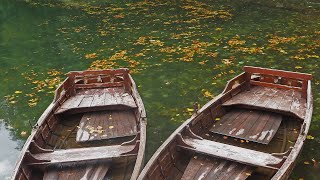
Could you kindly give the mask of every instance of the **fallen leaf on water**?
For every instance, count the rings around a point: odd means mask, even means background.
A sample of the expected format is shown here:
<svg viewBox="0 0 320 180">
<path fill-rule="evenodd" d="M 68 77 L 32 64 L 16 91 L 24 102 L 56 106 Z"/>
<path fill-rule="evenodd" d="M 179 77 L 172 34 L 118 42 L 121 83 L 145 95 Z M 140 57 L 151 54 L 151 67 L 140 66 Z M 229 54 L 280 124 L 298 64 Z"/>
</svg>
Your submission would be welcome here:
<svg viewBox="0 0 320 180">
<path fill-rule="evenodd" d="M 313 140 L 315 138 L 311 135 L 307 135 L 307 137 L 306 138 L 310 140 Z"/>
<path fill-rule="evenodd" d="M 21 134 L 22 138 L 23 137 L 27 136 L 27 132 L 26 131 L 22 131 Z"/>
<path fill-rule="evenodd" d="M 195 110 L 192 108 L 187 108 L 188 113 L 189 112 L 193 112 Z"/>
<path fill-rule="evenodd" d="M 21 91 L 15 91 L 15 94 L 21 94 L 23 92 Z"/>
</svg>

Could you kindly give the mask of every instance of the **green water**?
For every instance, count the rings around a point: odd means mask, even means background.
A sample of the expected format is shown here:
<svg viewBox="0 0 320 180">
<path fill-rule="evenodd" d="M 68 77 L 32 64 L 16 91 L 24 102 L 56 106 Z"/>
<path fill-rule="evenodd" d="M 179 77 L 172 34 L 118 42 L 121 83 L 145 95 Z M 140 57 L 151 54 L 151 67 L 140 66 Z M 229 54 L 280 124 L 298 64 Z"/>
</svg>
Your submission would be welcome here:
<svg viewBox="0 0 320 180">
<path fill-rule="evenodd" d="M 146 107 L 148 115 L 147 160 L 160 145 L 190 114 L 188 110 L 195 101 L 199 101 L 202 105 L 221 92 L 227 80 L 239 73 L 243 65 L 250 65 L 304 72 L 313 74 L 314 111 L 310 134 L 314 139 L 307 140 L 305 147 L 291 178 L 320 179 L 319 169 L 315 168 L 312 159 L 319 161 L 320 129 L 319 89 L 320 77 L 319 67 L 320 45 L 320 14 L 319 7 L 288 9 L 246 3 L 239 1 L 225 1 L 221 0 L 211 1 L 130 1 L 84 1 L 80 2 L 68 1 L 56 3 L 42 3 L 7 0 L 0 0 L 0 144 L 0 179 L 9 177 L 25 138 L 20 132 L 30 133 L 29 121 L 33 124 L 52 100 L 54 87 L 63 79 L 66 72 L 73 70 L 126 67 L 130 68 Z"/>
</svg>

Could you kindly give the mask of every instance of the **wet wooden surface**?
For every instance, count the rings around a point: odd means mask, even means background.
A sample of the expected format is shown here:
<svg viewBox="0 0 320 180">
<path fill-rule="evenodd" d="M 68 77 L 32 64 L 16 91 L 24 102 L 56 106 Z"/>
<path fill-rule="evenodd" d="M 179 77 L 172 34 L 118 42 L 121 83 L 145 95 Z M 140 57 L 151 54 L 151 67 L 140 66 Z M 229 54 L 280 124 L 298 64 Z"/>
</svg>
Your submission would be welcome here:
<svg viewBox="0 0 320 180">
<path fill-rule="evenodd" d="M 109 169 L 110 165 L 106 163 L 102 164 L 94 165 L 90 165 L 82 167 L 78 167 L 54 168 L 48 170 L 44 173 L 43 180 L 56 180 L 63 179 L 61 180 L 74 179 L 93 180 L 102 180 L 105 176 Z"/>
<path fill-rule="evenodd" d="M 85 113 L 82 118 L 79 124 L 79 128 L 77 132 L 76 141 L 79 142 L 91 141 L 96 140 L 116 138 L 119 137 L 132 136 L 137 134 L 136 118 L 133 111 L 100 111 L 102 112 L 97 112 Z"/>
<path fill-rule="evenodd" d="M 181 180 L 196 180 L 200 179 L 205 180 L 219 179 L 228 180 L 232 180 L 236 179 L 239 180 L 243 180 L 250 176 L 253 168 L 249 166 L 238 163 L 225 160 L 216 158 L 207 157 L 203 155 L 197 155 L 193 157 L 192 157 L 185 171 Z"/>
<path fill-rule="evenodd" d="M 210 130 L 211 132 L 242 139 L 256 142 L 264 144 L 268 144 L 272 139 L 278 130 L 280 126 L 282 120 L 282 116 L 278 114 L 264 111 L 243 109 L 233 109 L 223 116 L 220 120 L 216 122 Z"/>
<path fill-rule="evenodd" d="M 280 163 L 282 159 L 282 158 L 274 156 L 270 154 L 253 150 L 230 145 L 211 141 L 209 140 L 203 139 L 185 138 L 184 140 L 187 145 L 179 145 L 179 147 L 199 153 L 221 158 L 242 163 L 249 165 L 260 167 L 264 167 L 272 169 L 276 169 L 278 168 L 272 166 L 270 165 L 275 165 Z"/>
<path fill-rule="evenodd" d="M 292 113 L 299 117 L 299 118 L 304 119 L 305 114 L 306 110 L 306 99 L 301 97 L 301 92 L 293 90 L 289 90 L 273 88 L 257 86 L 252 86 L 249 91 L 245 91 L 238 94 L 229 100 L 222 104 L 225 106 L 236 105 L 247 105 L 264 109 L 269 109 L 277 111 L 282 111 Z"/>
<path fill-rule="evenodd" d="M 48 161 L 40 164 L 45 164 L 66 163 L 82 161 L 97 160 L 101 159 L 105 160 L 114 158 L 118 158 L 124 156 L 121 154 L 128 152 L 133 149 L 134 149 L 135 145 L 127 145 L 123 146 L 119 145 L 115 145 L 111 146 L 82 148 L 78 148 L 62 150 L 56 150 L 52 152 L 35 154 L 33 156 L 37 159 L 44 161 Z"/>
<path fill-rule="evenodd" d="M 88 108 L 92 107 L 93 108 L 101 106 L 119 105 L 123 105 L 134 108 L 137 107 L 137 106 L 133 98 L 129 93 L 125 92 L 124 88 L 122 87 L 117 87 L 113 88 L 108 88 L 86 89 L 81 89 L 77 90 L 76 94 L 64 102 L 61 106 L 56 112 L 56 114 L 58 114 L 66 111 L 70 109 L 83 108 Z"/>
</svg>

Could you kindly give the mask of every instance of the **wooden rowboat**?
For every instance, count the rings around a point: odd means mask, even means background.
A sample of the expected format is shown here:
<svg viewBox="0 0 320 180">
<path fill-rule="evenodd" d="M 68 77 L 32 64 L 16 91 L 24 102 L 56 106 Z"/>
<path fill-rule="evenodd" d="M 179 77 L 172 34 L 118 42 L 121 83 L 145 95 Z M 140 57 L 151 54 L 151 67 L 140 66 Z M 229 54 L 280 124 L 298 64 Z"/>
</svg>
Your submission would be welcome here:
<svg viewBox="0 0 320 180">
<path fill-rule="evenodd" d="M 271 179 L 275 180 L 288 178 L 301 151 L 309 129 L 313 108 L 313 99 L 311 91 L 311 82 L 312 76 L 308 74 L 252 67 L 246 66 L 243 73 L 228 82 L 223 92 L 205 105 L 190 118 L 186 121 L 165 141 L 151 158 L 141 173 L 138 179 L 142 180 L 173 179 L 205 179 L 209 180 L 216 179 Z"/>
<path fill-rule="evenodd" d="M 14 170 L 13 179 L 25 180 L 44 179 L 117 179 L 121 180 L 128 179 L 136 180 L 142 168 L 144 156 L 146 139 L 146 113 L 142 101 L 135 84 L 127 69 L 116 69 L 114 70 L 105 70 L 73 72 L 68 73 L 68 77 L 55 92 L 55 96 L 53 101 L 38 120 L 23 148 L 19 159 Z"/>
</svg>

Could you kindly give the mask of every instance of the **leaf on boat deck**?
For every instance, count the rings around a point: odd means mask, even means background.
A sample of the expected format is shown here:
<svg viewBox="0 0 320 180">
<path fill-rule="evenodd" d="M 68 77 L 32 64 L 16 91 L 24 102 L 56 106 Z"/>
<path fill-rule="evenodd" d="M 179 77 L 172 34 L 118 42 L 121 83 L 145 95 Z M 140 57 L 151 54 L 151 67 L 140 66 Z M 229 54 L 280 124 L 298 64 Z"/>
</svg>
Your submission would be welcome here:
<svg viewBox="0 0 320 180">
<path fill-rule="evenodd" d="M 215 118 L 216 121 L 218 121 L 222 118 L 217 118 L 219 117 Z"/>
<path fill-rule="evenodd" d="M 304 160 L 304 164 L 309 165 L 310 163 L 311 162 L 305 161 Z"/>
<path fill-rule="evenodd" d="M 109 126 L 109 129 L 113 129 L 115 127 L 113 126 Z"/>
</svg>

